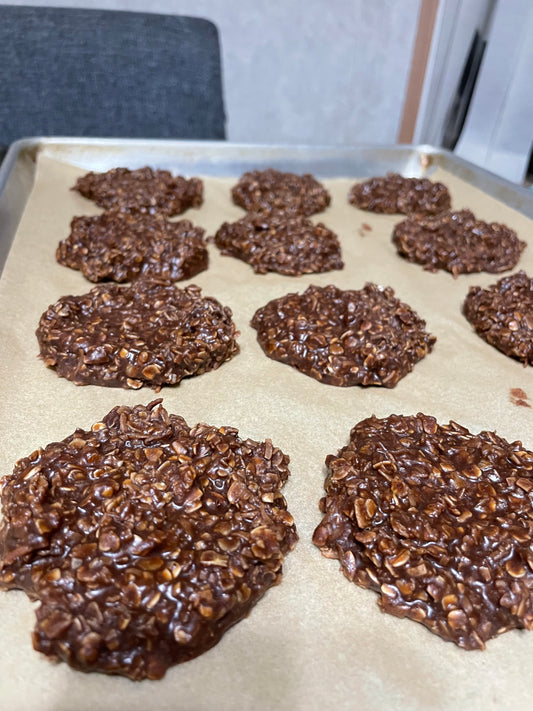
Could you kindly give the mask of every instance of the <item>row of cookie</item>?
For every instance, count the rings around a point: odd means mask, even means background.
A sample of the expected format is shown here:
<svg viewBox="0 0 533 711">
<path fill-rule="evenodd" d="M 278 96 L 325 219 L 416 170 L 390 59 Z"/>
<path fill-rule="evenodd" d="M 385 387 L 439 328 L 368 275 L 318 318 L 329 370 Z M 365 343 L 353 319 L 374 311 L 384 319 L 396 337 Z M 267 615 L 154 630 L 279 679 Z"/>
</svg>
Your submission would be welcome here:
<svg viewBox="0 0 533 711">
<path fill-rule="evenodd" d="M 41 317 L 37 331 L 41 357 L 46 365 L 55 368 L 57 374 L 79 385 L 90 384 L 138 389 L 146 384 L 157 389 L 164 385 L 174 385 L 184 378 L 215 369 L 238 353 L 237 332 L 230 309 L 211 297 L 203 297 L 199 287 L 190 284 L 182 290 L 175 285 L 140 280 L 129 286 L 101 285 L 80 296 L 64 296 L 49 307 Z M 270 301 L 252 315 L 251 326 L 257 330 L 257 340 L 266 355 L 322 382 L 338 386 L 371 385 L 393 387 L 433 348 L 436 338 L 426 332 L 425 323 L 411 307 L 397 299 L 392 289 L 369 283 L 360 290 L 342 290 L 332 285 L 324 287 L 309 286 L 303 294 L 291 293 Z M 533 366 L 533 281 L 521 270 L 487 288 L 471 287 L 464 303 L 463 312 L 481 337 L 507 355 Z"/>
<path fill-rule="evenodd" d="M 199 207 L 203 201 L 203 182 L 198 178 L 187 179 L 181 176 L 174 176 L 167 170 L 154 170 L 149 167 L 132 170 L 121 167 L 102 173 L 92 172 L 78 179 L 73 189 L 105 209 L 117 208 L 123 211 L 157 213 L 171 217 L 180 214 L 191 207 Z M 243 174 L 231 191 L 233 202 L 248 212 L 259 212 L 265 214 L 282 211 L 287 213 L 308 216 L 324 211 L 331 204 L 331 196 L 322 184 L 308 173 L 301 175 L 269 168 L 264 170 L 254 170 Z M 451 200 L 448 190 L 442 183 L 436 183 L 424 178 L 405 178 L 393 172 L 384 177 L 374 178 L 354 185 L 349 194 L 349 201 L 357 207 L 375 212 L 412 214 L 436 214 L 450 208 Z"/>
<path fill-rule="evenodd" d="M 57 262 L 80 271 L 92 282 L 111 280 L 121 283 L 143 277 L 150 277 L 172 282 L 190 278 L 208 267 L 208 252 L 203 230 L 188 220 L 173 222 L 160 215 L 134 214 L 109 209 L 100 215 L 72 219 L 70 236 L 61 241 L 56 251 Z M 496 223 L 488 224 L 475 219 L 470 211 L 465 210 L 454 213 L 443 213 L 439 216 L 406 220 L 395 226 L 392 238 L 399 254 L 431 271 L 445 269 L 454 275 L 484 271 L 498 273 L 515 267 L 525 246 L 510 229 Z M 297 215 L 249 213 L 234 223 L 224 223 L 212 239 L 224 255 L 235 257 L 251 265 L 255 273 L 275 272 L 288 276 L 325 272 L 344 268 L 338 236 L 322 223 L 315 224 L 305 217 Z"/>
<path fill-rule="evenodd" d="M 59 263 L 82 272 L 92 282 L 107 280 L 123 282 L 146 276 L 172 282 L 192 277 L 208 267 L 208 254 L 204 231 L 187 220 L 172 222 L 160 215 L 134 214 L 109 209 L 101 215 L 72 219 L 70 235 L 59 244 L 55 254 Z M 515 267 L 525 246 L 511 229 L 497 223 L 487 224 L 475 219 L 469 210 L 453 213 L 443 213 L 438 216 L 405 220 L 395 227 L 392 238 L 399 254 L 431 271 L 444 269 L 455 275 L 483 271 L 498 273 Z M 340 244 L 336 234 L 322 223 L 314 224 L 308 218 L 298 215 L 249 213 L 235 223 L 224 223 L 216 233 L 213 240 L 224 255 L 238 258 L 251 265 L 256 273 L 276 272 L 288 276 L 325 272 L 343 267 Z"/>
<path fill-rule="evenodd" d="M 81 670 L 124 675 L 135 680 L 161 678 L 172 665 L 192 659 L 216 644 L 228 627 L 245 617 L 267 589 L 281 580 L 283 559 L 297 543 L 296 527 L 280 490 L 289 476 L 289 457 L 269 441 L 242 440 L 234 427 L 191 426 L 156 402 L 146 405 L 116 407 L 88 430 L 76 429 L 72 435 L 23 457 L 3 482 L 0 533 L 0 589 L 22 589 L 40 603 L 32 642 L 36 650 Z M 455 422 L 440 426 L 432 416 L 413 416 L 370 417 L 353 427 L 348 445 L 327 458 L 326 495 L 319 504 L 324 517 L 314 532 L 313 541 L 327 558 L 338 558 L 348 580 L 378 593 L 378 603 L 385 612 L 417 621 L 439 636 L 466 649 L 483 649 L 487 640 L 511 629 L 532 628 L 533 543 L 532 454 L 518 442 L 510 443 L 488 431 L 475 436 Z"/>
</svg>

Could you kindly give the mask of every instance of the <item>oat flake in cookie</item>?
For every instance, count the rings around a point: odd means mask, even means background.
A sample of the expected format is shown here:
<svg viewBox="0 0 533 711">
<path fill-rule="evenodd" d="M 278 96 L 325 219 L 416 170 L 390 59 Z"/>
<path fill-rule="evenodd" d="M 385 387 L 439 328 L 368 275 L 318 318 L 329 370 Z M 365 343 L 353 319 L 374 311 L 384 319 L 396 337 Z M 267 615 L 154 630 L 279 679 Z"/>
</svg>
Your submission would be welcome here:
<svg viewBox="0 0 533 711">
<path fill-rule="evenodd" d="M 81 385 L 91 384 L 138 389 L 146 384 L 156 389 L 178 383 L 182 378 L 214 370 L 238 352 L 237 334 L 230 309 L 221 305 L 215 298 L 203 296 L 199 287 L 191 284 L 182 289 L 172 285 L 140 280 L 129 286 L 122 287 L 115 284 L 99 285 L 83 296 L 63 296 L 42 315 L 37 331 L 41 357 L 47 366 L 54 367 L 58 375 Z"/>
<path fill-rule="evenodd" d="M 433 182 L 426 178 L 406 178 L 396 173 L 389 173 L 383 177 L 375 177 L 360 183 L 356 183 L 352 188 L 348 196 L 349 202 L 357 208 L 373 212 L 393 214 L 400 213 L 408 214 L 412 213 L 435 214 L 450 208 L 451 200 L 448 190 L 441 182 Z"/>
<path fill-rule="evenodd" d="M 203 229 L 196 227 L 188 220 L 170 221 L 160 214 L 127 213 L 114 209 L 97 216 L 76 217 L 72 220 L 70 235 L 60 243 L 56 251 L 56 260 L 65 266 L 81 271 L 86 278 L 93 282 L 108 280 L 119 282 L 131 281 L 143 276 L 171 282 L 189 278 L 206 269 L 208 265 L 208 253 Z"/>
<path fill-rule="evenodd" d="M 481 272 L 498 273 L 514 268 L 527 244 L 519 240 L 515 232 L 506 226 L 498 223 L 488 223 L 477 219 L 469 209 L 456 212 L 446 212 L 434 217 L 412 217 L 398 224 L 393 231 L 392 240 L 399 254 L 408 261 L 420 264 L 428 271 L 446 270 L 455 277 L 459 274 Z"/>
<path fill-rule="evenodd" d="M 251 213 L 236 222 L 223 224 L 216 233 L 214 241 L 224 255 L 236 257 L 250 264 L 256 273 L 264 274 L 270 271 L 289 276 L 298 276 L 303 274 L 324 272 L 344 268 L 338 236 L 321 223 L 315 224 L 303 216 L 298 215 L 292 216 L 276 213 L 265 215 Z"/>
<path fill-rule="evenodd" d="M 203 201 L 203 182 L 197 178 L 187 179 L 181 176 L 173 176 L 168 170 L 154 170 L 148 167 L 138 169 L 116 168 L 103 173 L 91 172 L 79 178 L 73 188 L 87 198 L 94 201 L 98 206 L 108 209 L 116 207 L 124 211 L 158 213 L 168 216 L 179 215 L 191 207 L 199 207 Z"/>
<path fill-rule="evenodd" d="M 5 477 L 1 497 L 3 517 L 0 527 L 0 588 L 23 588 L 31 598 L 40 602 L 32 641 L 36 650 L 81 670 L 124 675 L 135 680 L 161 678 L 170 666 L 189 660 L 215 645 L 229 627 L 246 616 L 268 588 L 280 582 L 284 557 L 293 547 L 298 537 L 281 490 L 289 475 L 288 458 L 268 440 L 264 443 L 240 438 L 236 429 L 202 424 L 189 427 L 181 417 L 170 414 L 156 401 L 147 406 L 116 407 L 89 431 L 79 429 L 61 442 L 55 442 L 18 461 L 11 476 Z"/>
<path fill-rule="evenodd" d="M 485 289 L 471 286 L 463 306 L 463 313 L 480 337 L 506 355 L 517 359 L 526 364 L 533 365 L 533 282 L 523 270 L 502 279 Z"/>
<path fill-rule="evenodd" d="M 275 360 L 288 364 L 305 374 L 325 383 L 338 386 L 375 385 L 392 388 L 413 369 L 414 365 L 431 351 L 436 339 L 425 331 L 425 322 L 409 306 L 395 297 L 393 289 L 369 283 L 360 290 L 343 291 L 332 285 L 324 287 L 310 286 L 303 294 L 291 293 L 270 302 L 256 311 L 251 324 L 257 331 L 257 339 L 266 355 Z"/>
<path fill-rule="evenodd" d="M 525 450 L 520 442 L 510 443 L 488 431 L 476 435 L 457 424 L 438 425 L 434 418 L 421 414 L 409 417 L 393 415 L 382 420 L 372 416 L 353 427 L 348 446 L 325 460 L 329 470 L 325 483 L 326 497 L 320 502 L 324 516 L 312 539 L 326 557 L 339 559 L 346 578 L 379 594 L 378 604 L 386 612 L 420 622 L 440 637 L 467 649 L 483 649 L 487 640 L 513 628 L 533 629 L 533 453 Z"/>
<path fill-rule="evenodd" d="M 288 172 L 282 172 L 271 168 L 261 171 L 253 171 L 245 173 L 231 191 L 233 202 L 248 211 L 253 212 L 269 213 L 273 211 L 280 211 L 307 216 L 323 211 L 329 206 L 331 198 L 326 189 L 310 174 L 299 175 Z"/>
</svg>

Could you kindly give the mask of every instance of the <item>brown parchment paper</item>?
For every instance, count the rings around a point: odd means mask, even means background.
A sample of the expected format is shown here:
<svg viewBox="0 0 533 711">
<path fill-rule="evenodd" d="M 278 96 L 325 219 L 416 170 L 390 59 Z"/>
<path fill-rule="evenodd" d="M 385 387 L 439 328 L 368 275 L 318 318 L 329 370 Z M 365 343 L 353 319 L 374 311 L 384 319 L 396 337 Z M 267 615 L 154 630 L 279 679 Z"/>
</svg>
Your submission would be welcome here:
<svg viewBox="0 0 533 711">
<path fill-rule="evenodd" d="M 494 283 L 499 276 L 484 274 L 453 278 L 447 273 L 431 274 L 398 258 L 389 236 L 398 216 L 377 216 L 354 209 L 345 199 L 353 179 L 324 180 L 332 195 L 332 207 L 313 219 L 323 221 L 340 236 L 345 264 L 344 270 L 298 278 L 255 274 L 247 264 L 222 255 L 211 244 L 209 269 L 192 280 L 232 309 L 240 334 L 241 353 L 220 369 L 160 391 L 167 409 L 194 422 L 237 426 L 242 436 L 263 440 L 268 437 L 291 457 L 291 478 L 284 491 L 301 539 L 286 561 L 281 585 L 270 590 L 246 619 L 232 628 L 215 648 L 199 658 L 171 669 L 162 681 L 135 683 L 122 678 L 75 672 L 65 664 L 54 664 L 31 648 L 34 608 L 23 592 L 0 593 L 0 709 L 58 711 L 137 710 L 330 709 L 530 709 L 533 695 L 533 633 L 514 631 L 489 642 L 485 652 L 467 652 L 441 640 L 416 623 L 380 613 L 374 592 L 358 588 L 340 574 L 338 561 L 324 559 L 310 541 L 320 517 L 318 503 L 323 491 L 325 457 L 346 444 L 351 427 L 366 416 L 426 412 L 447 423 L 452 418 L 475 432 L 488 428 L 533 450 L 533 409 L 511 403 L 510 389 L 522 388 L 533 403 L 533 373 L 479 340 L 461 314 L 461 305 L 470 285 Z M 57 242 L 68 234 L 72 216 L 100 212 L 96 206 L 69 189 L 83 170 L 41 155 L 33 189 L 0 283 L 1 474 L 10 473 L 17 459 L 50 442 L 67 437 L 77 426 L 88 428 L 117 404 L 147 403 L 156 397 L 148 388 L 137 391 L 75 385 L 58 377 L 37 358 L 38 348 L 34 333 L 41 313 L 62 294 L 87 292 L 93 286 L 78 273 L 55 263 Z M 264 356 L 248 323 L 256 309 L 271 299 L 316 284 L 358 289 L 368 280 L 390 286 L 425 319 L 437 342 L 433 352 L 392 390 L 377 388 L 339 388 L 322 384 Z M 437 171 L 431 176 L 448 184 L 455 208 L 470 207 L 480 218 L 505 222 L 531 243 L 519 265 L 533 275 L 532 221 L 449 174 Z M 205 180 L 205 205 L 185 214 L 212 234 L 224 220 L 237 219 L 243 212 L 230 202 L 229 189 L 237 176 Z M 363 222 L 373 229 L 359 234 Z"/>
</svg>

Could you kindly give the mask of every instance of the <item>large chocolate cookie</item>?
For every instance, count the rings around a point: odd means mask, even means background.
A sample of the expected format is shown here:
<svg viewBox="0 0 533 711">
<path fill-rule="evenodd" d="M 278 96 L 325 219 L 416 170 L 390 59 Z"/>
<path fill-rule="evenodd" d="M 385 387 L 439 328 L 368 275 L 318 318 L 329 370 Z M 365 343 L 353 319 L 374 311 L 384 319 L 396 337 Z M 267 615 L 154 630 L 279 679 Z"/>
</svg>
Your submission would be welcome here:
<svg viewBox="0 0 533 711">
<path fill-rule="evenodd" d="M 103 173 L 89 173 L 79 178 L 73 188 L 101 207 L 108 209 L 116 207 L 124 211 L 158 213 L 168 216 L 180 214 L 189 208 L 201 206 L 203 199 L 203 182 L 197 178 L 187 179 L 181 176 L 174 176 L 167 170 L 154 170 L 148 167 L 138 169 L 116 168 Z"/>
<path fill-rule="evenodd" d="M 430 214 L 435 214 L 450 208 L 451 200 L 448 190 L 441 182 L 433 182 L 426 178 L 406 178 L 396 173 L 389 173 L 383 177 L 375 177 L 354 185 L 349 194 L 349 202 L 360 209 L 381 213 L 395 214 L 400 213 L 409 214 L 413 213 Z"/>
<path fill-rule="evenodd" d="M 99 285 L 83 296 L 63 296 L 42 315 L 37 331 L 41 357 L 48 366 L 54 367 L 58 375 L 81 385 L 93 384 L 137 389 L 146 384 L 156 389 L 165 384 L 177 384 L 182 378 L 215 369 L 238 352 L 235 327 L 230 310 L 211 297 L 203 297 L 198 286 L 191 285 L 181 289 L 175 286 L 140 280 L 124 288 L 115 284 Z"/>
<path fill-rule="evenodd" d="M 445 212 L 435 217 L 412 217 L 398 224 L 394 229 L 392 240 L 401 256 L 412 262 L 422 265 L 428 271 L 446 270 L 456 276 L 463 273 L 482 272 L 497 273 L 511 269 L 516 265 L 527 243 L 519 240 L 515 232 L 504 225 L 496 223 L 489 223 L 476 219 L 471 211 L 464 210 L 456 212 Z"/>
<path fill-rule="evenodd" d="M 76 217 L 72 220 L 70 235 L 60 243 L 56 251 L 56 258 L 59 263 L 82 272 L 85 277 L 93 282 L 108 280 L 119 282 L 131 281 L 143 276 L 171 282 L 189 278 L 208 267 L 208 254 L 203 229 L 196 227 L 188 220 L 171 222 L 159 214 L 127 213 L 114 209 L 97 216 Z"/>
<path fill-rule="evenodd" d="M 256 214 L 247 215 L 234 223 L 224 223 L 217 232 L 214 238 L 215 243 L 224 255 L 236 257 L 250 264 L 256 273 L 264 274 L 270 271 L 290 276 L 322 272 L 344 268 L 338 236 L 321 223 L 316 225 L 308 219 L 299 215 L 291 216 L 273 213 L 266 215 Z"/>
<path fill-rule="evenodd" d="M 510 443 L 488 431 L 475 435 L 454 422 L 440 426 L 433 417 L 420 414 L 410 417 L 392 415 L 382 420 L 372 416 L 353 427 L 348 446 L 327 458 L 326 497 L 320 502 L 324 516 L 312 539 L 326 557 L 338 558 L 347 579 L 379 593 L 379 605 L 385 612 L 419 621 L 439 636 L 469 650 L 483 648 L 487 640 L 512 628 L 533 628 L 533 452 L 525 451 L 520 442 Z"/>
<path fill-rule="evenodd" d="M 261 171 L 257 170 L 245 173 L 233 188 L 231 192 L 234 203 L 251 212 L 269 213 L 273 211 L 283 211 L 307 216 L 325 210 L 330 203 L 330 196 L 326 189 L 310 174 L 299 175 L 272 169 L 268 169 Z"/>
<path fill-rule="evenodd" d="M 20 460 L 2 486 L 3 519 L 0 525 L 0 588 L 21 588 L 40 603 L 33 639 L 35 649 L 78 669 L 125 675 L 135 680 L 162 678 L 169 666 L 189 660 L 216 644 L 227 628 L 246 616 L 267 589 L 281 581 L 283 556 L 292 549 L 298 536 L 280 490 L 289 476 L 288 457 L 268 441 L 260 443 L 240 438 L 236 429 L 199 424 L 191 428 L 180 416 L 171 415 L 156 401 L 148 406 L 116 407 L 89 431 L 79 429 L 61 442 L 55 442 Z"/>
<path fill-rule="evenodd" d="M 363 289 L 343 291 L 332 285 L 324 287 L 311 286 L 302 294 L 293 293 L 271 301 L 256 312 L 251 323 L 257 331 L 257 338 L 267 357 L 283 362 L 320 381 L 337 386 L 378 385 L 392 388 L 413 368 L 415 364 L 432 350 L 436 339 L 425 331 L 425 323 L 408 305 L 398 300 L 390 287 L 385 288 L 372 284 L 366 284 Z"/>
<path fill-rule="evenodd" d="M 533 366 L 533 282 L 523 270 L 502 279 L 485 289 L 478 287 L 471 287 L 463 304 L 463 313 L 481 338 L 507 355 Z"/>
</svg>

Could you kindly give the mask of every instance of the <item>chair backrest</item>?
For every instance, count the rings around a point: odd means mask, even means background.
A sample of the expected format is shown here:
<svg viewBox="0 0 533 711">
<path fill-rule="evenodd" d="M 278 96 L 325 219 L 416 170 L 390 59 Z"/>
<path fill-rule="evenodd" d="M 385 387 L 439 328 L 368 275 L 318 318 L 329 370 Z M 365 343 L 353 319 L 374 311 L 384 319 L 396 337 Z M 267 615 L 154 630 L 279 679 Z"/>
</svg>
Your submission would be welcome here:
<svg viewBox="0 0 533 711">
<path fill-rule="evenodd" d="M 46 135 L 116 137 L 220 139 L 225 138 L 225 126 L 218 33 L 216 26 L 205 19 L 155 14 L 115 11 L 0 5 L 0 144 L 8 144 L 21 137 Z"/>
</svg>

